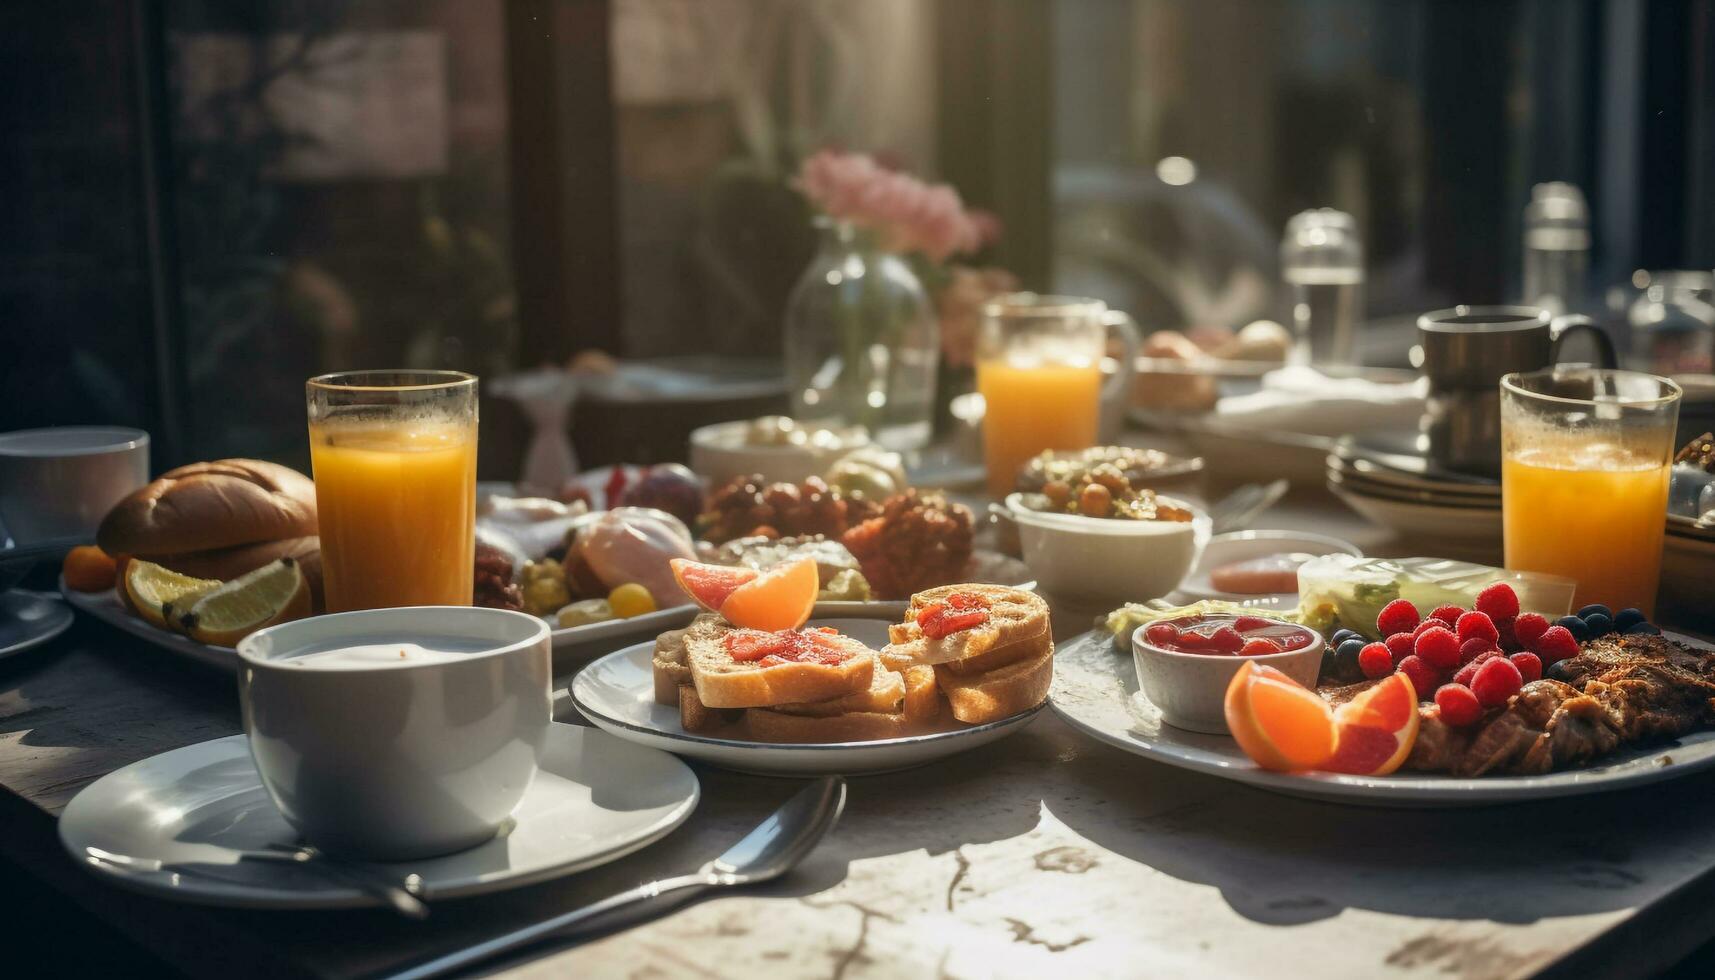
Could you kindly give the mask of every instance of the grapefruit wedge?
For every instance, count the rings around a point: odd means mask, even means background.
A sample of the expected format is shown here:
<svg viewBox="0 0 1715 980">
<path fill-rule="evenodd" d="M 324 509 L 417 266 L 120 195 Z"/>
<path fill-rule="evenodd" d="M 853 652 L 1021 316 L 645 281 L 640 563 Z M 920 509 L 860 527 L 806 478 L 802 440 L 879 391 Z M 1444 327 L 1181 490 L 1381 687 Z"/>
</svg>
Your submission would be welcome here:
<svg viewBox="0 0 1715 980">
<path fill-rule="evenodd" d="M 719 612 L 726 601 L 736 590 L 757 578 L 760 572 L 750 567 L 702 563 L 682 558 L 673 558 L 669 563 L 676 582 L 689 598 L 708 611 Z"/>
<path fill-rule="evenodd" d="M 1334 772 L 1359 775 L 1385 775 L 1396 771 L 1410 754 L 1418 734 L 1420 721 L 1418 696 L 1410 679 L 1404 673 L 1394 673 L 1332 712 L 1336 738 L 1334 751 L 1322 768 Z"/>
<path fill-rule="evenodd" d="M 811 616 L 819 587 L 818 569 L 814 559 L 803 558 L 770 568 L 733 590 L 721 604 L 718 611 L 729 622 L 738 627 L 767 631 L 791 630 L 802 626 Z"/>
<path fill-rule="evenodd" d="M 1230 732 L 1245 753 L 1262 768 L 1284 772 L 1299 772 L 1322 768 L 1336 750 L 1334 713 L 1323 699 L 1278 670 L 1247 659 L 1228 686 L 1224 707 Z"/>
</svg>

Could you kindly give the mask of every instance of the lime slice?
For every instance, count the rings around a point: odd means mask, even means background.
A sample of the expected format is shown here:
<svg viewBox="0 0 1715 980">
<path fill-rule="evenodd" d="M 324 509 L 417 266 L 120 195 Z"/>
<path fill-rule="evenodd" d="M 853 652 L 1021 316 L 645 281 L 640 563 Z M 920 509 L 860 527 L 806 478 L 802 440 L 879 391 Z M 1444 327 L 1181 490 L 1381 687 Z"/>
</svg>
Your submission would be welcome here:
<svg viewBox="0 0 1715 980">
<path fill-rule="evenodd" d="M 307 615 L 310 610 L 310 591 L 298 563 L 290 558 L 282 558 L 224 584 L 202 596 L 180 620 L 180 624 L 193 639 L 213 645 L 231 646 L 248 634 L 266 626 Z"/>
<path fill-rule="evenodd" d="M 153 563 L 134 559 L 128 563 L 124 585 L 132 606 L 146 620 L 159 627 L 171 628 L 169 603 L 181 609 L 189 607 L 198 598 L 218 588 L 222 583 L 217 580 L 200 579 L 180 574 Z"/>
</svg>

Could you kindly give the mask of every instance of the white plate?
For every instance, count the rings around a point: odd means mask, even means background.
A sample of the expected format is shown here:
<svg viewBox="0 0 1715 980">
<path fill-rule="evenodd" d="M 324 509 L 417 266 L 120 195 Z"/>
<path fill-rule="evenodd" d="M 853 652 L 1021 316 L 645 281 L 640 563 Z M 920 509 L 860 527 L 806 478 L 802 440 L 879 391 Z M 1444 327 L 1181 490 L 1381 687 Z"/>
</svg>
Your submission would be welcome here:
<svg viewBox="0 0 1715 980">
<path fill-rule="evenodd" d="M 1330 480 L 1328 488 L 1337 496 L 1361 515 L 1406 537 L 1429 537 L 1461 541 L 1499 542 L 1502 534 L 1501 508 L 1449 507 L 1389 499 L 1358 492 Z"/>
<path fill-rule="evenodd" d="M 85 593 L 67 588 L 62 578 L 61 593 L 71 606 L 123 631 L 183 657 L 235 673 L 240 661 L 233 649 L 200 643 L 181 634 L 159 628 L 128 611 L 112 589 L 97 593 Z M 612 644 L 633 637 L 652 637 L 666 630 L 681 627 L 695 617 L 696 606 L 683 605 L 627 619 L 613 620 L 569 628 L 559 628 L 551 630 L 552 646 L 555 651 L 575 653 L 578 648 L 603 643 Z"/>
<path fill-rule="evenodd" d="M 1094 738 L 1151 760 L 1290 795 L 1356 804 L 1422 808 L 1486 805 L 1624 789 L 1715 768 L 1715 730 L 1697 732 L 1672 743 L 1614 754 L 1599 766 L 1538 776 L 1496 776 L 1466 779 L 1439 775 L 1401 773 L 1378 777 L 1325 774 L 1283 774 L 1258 769 L 1229 736 L 1196 734 L 1163 724 L 1155 706 L 1140 692 L 1131 655 L 1117 651 L 1105 631 L 1093 631 L 1058 647 L 1055 675 L 1049 703 L 1064 720 Z"/>
<path fill-rule="evenodd" d="M 73 613 L 66 605 L 47 596 L 23 590 L 0 592 L 0 659 L 27 651 L 60 635 L 73 623 Z"/>
<path fill-rule="evenodd" d="M 1372 464 L 1364 460 L 1347 460 L 1332 452 L 1326 460 L 1329 471 L 1338 473 L 1350 481 L 1368 484 L 1395 492 L 1424 495 L 1428 498 L 1491 505 L 1500 499 L 1500 488 L 1498 482 L 1491 487 L 1479 487 L 1474 485 L 1433 481 Z"/>
<path fill-rule="evenodd" d="M 590 664 L 577 674 L 569 688 L 575 706 L 594 724 L 620 738 L 732 770 L 775 775 L 859 774 L 897 770 L 922 765 L 995 741 L 1026 725 L 1042 706 L 985 725 L 961 726 L 949 731 L 876 741 L 821 744 L 777 744 L 711 737 L 689 733 L 681 727 L 677 709 L 656 704 L 652 693 L 653 642 L 622 649 Z M 814 618 L 809 625 L 832 627 L 877 649 L 887 642 L 888 619 Z"/>
<path fill-rule="evenodd" d="M 65 809 L 59 823 L 60 840 L 76 860 L 122 884 L 165 897 L 206 904 L 267 908 L 335 908 L 377 905 L 380 901 L 315 870 L 270 862 L 238 861 L 235 852 L 297 841 L 296 835 L 268 798 L 255 771 L 245 735 L 235 735 L 167 752 L 114 771 L 82 790 Z M 543 756 L 542 767 L 501 836 L 476 848 L 443 857 L 368 867 L 421 877 L 426 901 L 472 895 L 529 884 L 611 862 L 666 835 L 688 817 L 699 799 L 698 779 L 680 760 L 579 726 L 554 723 Z M 121 871 L 85 859 L 90 846 L 114 853 L 193 866 L 209 874 Z"/>
<path fill-rule="evenodd" d="M 1258 608 L 1294 608 L 1300 603 L 1297 591 L 1265 595 L 1230 593 L 1216 590 L 1208 577 L 1212 570 L 1225 564 L 1282 553 L 1302 552 L 1316 555 L 1345 554 L 1361 557 L 1363 552 L 1352 543 L 1336 538 L 1312 533 L 1280 530 L 1247 530 L 1215 535 L 1209 540 L 1197 565 L 1168 599 L 1177 606 L 1210 599 L 1239 603 Z"/>
</svg>

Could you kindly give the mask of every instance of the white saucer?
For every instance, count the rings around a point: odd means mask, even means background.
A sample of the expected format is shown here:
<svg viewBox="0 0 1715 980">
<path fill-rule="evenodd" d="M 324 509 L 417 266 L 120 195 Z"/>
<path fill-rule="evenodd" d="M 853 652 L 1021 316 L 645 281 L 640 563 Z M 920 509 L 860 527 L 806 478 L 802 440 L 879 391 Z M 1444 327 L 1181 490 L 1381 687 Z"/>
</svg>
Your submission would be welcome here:
<svg viewBox="0 0 1715 980">
<path fill-rule="evenodd" d="M 1238 603 L 1254 608 L 1295 608 L 1299 602 L 1298 592 L 1267 594 L 1238 594 L 1216 590 L 1210 582 L 1210 572 L 1217 567 L 1235 562 L 1277 554 L 1299 552 L 1317 555 L 1344 554 L 1361 557 L 1363 552 L 1350 542 L 1328 536 L 1305 532 L 1278 530 L 1246 530 L 1216 535 L 1210 538 L 1196 566 L 1169 598 L 1176 606 L 1203 600 L 1218 600 Z"/>
<path fill-rule="evenodd" d="M 992 742 L 1019 729 L 1035 717 L 1041 706 L 985 725 L 961 726 L 948 731 L 877 741 L 822 744 L 777 744 L 711 737 L 686 732 L 679 723 L 678 709 L 657 704 L 653 698 L 652 663 L 654 642 L 624 648 L 591 663 L 575 676 L 569 690 L 577 709 L 595 725 L 620 738 L 736 771 L 776 775 L 858 774 L 898 770 L 922 765 Z M 830 626 L 876 649 L 887 642 L 887 620 L 815 618 L 807 625 Z"/>
<path fill-rule="evenodd" d="M 334 908 L 378 905 L 378 900 L 310 867 L 236 859 L 235 850 L 255 850 L 298 839 L 261 788 L 244 735 L 234 735 L 164 753 L 112 772 L 81 791 L 64 810 L 59 823 L 60 839 L 74 859 L 110 876 L 116 883 L 177 900 L 226 906 L 269 908 Z M 678 759 L 579 726 L 554 723 L 544 751 L 542 767 L 513 816 L 514 824 L 491 842 L 449 856 L 369 867 L 420 877 L 425 901 L 474 895 L 532 883 L 611 862 L 668 834 L 691 814 L 700 796 L 696 776 Z M 88 861 L 85 849 L 92 846 L 112 853 L 194 866 L 205 874 L 125 871 Z"/>
<path fill-rule="evenodd" d="M 1360 492 L 1331 480 L 1328 484 L 1329 490 L 1361 515 L 1406 537 L 1438 538 L 1462 542 L 1479 541 L 1493 543 L 1500 541 L 1502 531 L 1502 513 L 1500 507 L 1487 508 L 1442 506 L 1391 499 Z"/>
<path fill-rule="evenodd" d="M 0 592 L 0 659 L 24 652 L 49 641 L 63 633 L 73 622 L 73 611 L 62 602 L 24 590 Z"/>
</svg>

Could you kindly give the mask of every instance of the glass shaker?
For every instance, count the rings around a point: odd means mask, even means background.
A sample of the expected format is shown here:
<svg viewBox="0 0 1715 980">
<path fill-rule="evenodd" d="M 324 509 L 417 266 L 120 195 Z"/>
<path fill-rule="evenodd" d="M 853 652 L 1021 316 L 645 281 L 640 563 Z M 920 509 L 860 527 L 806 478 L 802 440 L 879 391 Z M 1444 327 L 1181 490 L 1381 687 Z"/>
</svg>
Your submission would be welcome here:
<svg viewBox="0 0 1715 980">
<path fill-rule="evenodd" d="M 1357 363 L 1356 334 L 1363 307 L 1364 253 L 1353 217 L 1345 212 L 1327 208 L 1302 211 L 1289 220 L 1281 247 L 1282 274 L 1288 293 L 1289 312 L 1294 334 L 1293 364 L 1351 366 Z"/>
<path fill-rule="evenodd" d="M 1545 309 L 1556 316 L 1582 308 L 1591 240 L 1589 211 L 1583 195 L 1577 186 L 1566 182 L 1544 182 L 1532 187 L 1532 199 L 1525 209 L 1523 248 L 1523 304 Z"/>
</svg>

